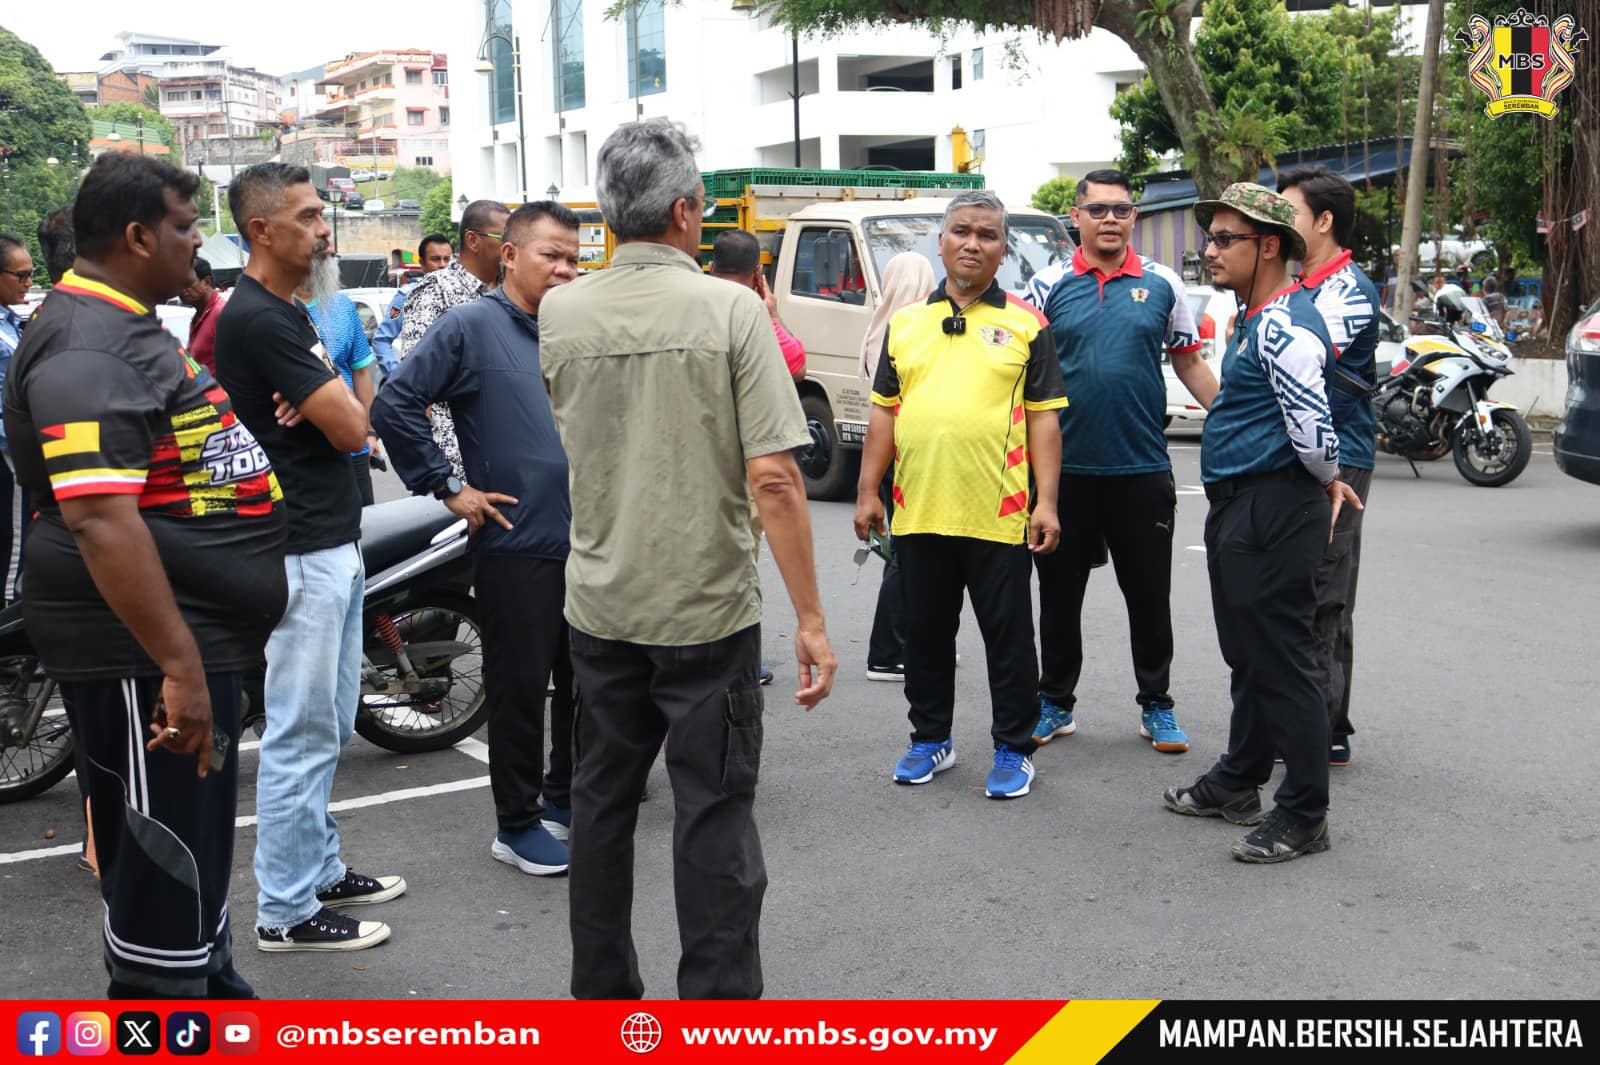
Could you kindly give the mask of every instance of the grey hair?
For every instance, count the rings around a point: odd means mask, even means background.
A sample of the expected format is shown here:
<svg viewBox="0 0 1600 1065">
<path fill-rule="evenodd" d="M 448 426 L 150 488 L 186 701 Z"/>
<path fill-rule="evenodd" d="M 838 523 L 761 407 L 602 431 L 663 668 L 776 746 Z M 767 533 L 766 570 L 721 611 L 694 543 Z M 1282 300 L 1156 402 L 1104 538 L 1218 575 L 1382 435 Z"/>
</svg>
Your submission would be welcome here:
<svg viewBox="0 0 1600 1065">
<path fill-rule="evenodd" d="M 702 176 L 694 155 L 700 144 L 681 124 L 660 118 L 622 125 L 608 137 L 597 155 L 596 195 L 603 216 L 616 238 L 631 239 L 655 236 L 668 231 L 673 204 L 680 198 L 696 196 Z"/>
<path fill-rule="evenodd" d="M 940 227 L 941 233 L 948 227 L 951 216 L 956 210 L 967 207 L 980 207 L 999 211 L 1002 219 L 1002 234 L 1009 236 L 1009 220 L 1007 211 L 1001 199 L 992 191 L 984 189 L 973 189 L 960 192 L 949 200 Z"/>
</svg>

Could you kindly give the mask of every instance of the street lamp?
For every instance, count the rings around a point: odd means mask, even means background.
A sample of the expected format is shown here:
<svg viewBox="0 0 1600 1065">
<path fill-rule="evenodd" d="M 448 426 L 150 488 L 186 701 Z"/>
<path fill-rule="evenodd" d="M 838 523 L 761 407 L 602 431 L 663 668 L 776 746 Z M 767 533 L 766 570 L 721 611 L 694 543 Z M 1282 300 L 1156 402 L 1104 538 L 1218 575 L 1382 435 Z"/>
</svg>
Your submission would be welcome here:
<svg viewBox="0 0 1600 1065">
<path fill-rule="evenodd" d="M 526 202 L 528 198 L 522 82 L 520 56 L 520 35 L 513 33 L 509 38 L 505 34 L 490 32 L 486 24 L 486 33 L 478 51 L 474 72 L 491 75 L 491 113 L 497 108 L 498 83 L 493 77 L 495 66 L 489 55 L 491 41 L 500 40 L 511 49 L 514 78 L 514 110 L 516 114 L 518 130 L 518 162 L 520 183 L 519 202 Z"/>
<path fill-rule="evenodd" d="M 789 94 L 793 102 L 793 143 L 794 165 L 798 170 L 802 165 L 802 157 L 800 123 L 800 100 L 804 94 L 800 86 L 800 64 L 798 46 L 798 28 L 791 25 L 791 59 L 792 89 Z M 754 14 L 758 6 L 751 0 L 733 0 L 732 11 Z"/>
<path fill-rule="evenodd" d="M 546 190 L 547 198 L 552 201 L 557 201 L 559 196 L 560 190 L 553 182 Z"/>
<path fill-rule="evenodd" d="M 13 226 L 11 190 L 9 181 L 10 177 L 9 162 L 10 157 L 15 154 L 13 149 L 5 145 L 0 145 L 0 182 L 3 182 L 5 195 L 6 209 L 6 230 L 11 231 Z"/>
</svg>

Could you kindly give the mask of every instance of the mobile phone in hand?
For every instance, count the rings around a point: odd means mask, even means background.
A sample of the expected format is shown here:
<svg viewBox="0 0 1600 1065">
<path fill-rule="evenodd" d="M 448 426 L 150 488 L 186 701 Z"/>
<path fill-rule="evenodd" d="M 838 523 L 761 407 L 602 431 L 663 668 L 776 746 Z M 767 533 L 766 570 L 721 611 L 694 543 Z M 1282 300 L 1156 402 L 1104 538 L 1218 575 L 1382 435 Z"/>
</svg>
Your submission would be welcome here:
<svg viewBox="0 0 1600 1065">
<path fill-rule="evenodd" d="M 876 528 L 869 528 L 867 541 L 868 549 L 877 554 L 887 562 L 892 561 L 893 556 L 892 537 L 880 535 Z"/>
</svg>

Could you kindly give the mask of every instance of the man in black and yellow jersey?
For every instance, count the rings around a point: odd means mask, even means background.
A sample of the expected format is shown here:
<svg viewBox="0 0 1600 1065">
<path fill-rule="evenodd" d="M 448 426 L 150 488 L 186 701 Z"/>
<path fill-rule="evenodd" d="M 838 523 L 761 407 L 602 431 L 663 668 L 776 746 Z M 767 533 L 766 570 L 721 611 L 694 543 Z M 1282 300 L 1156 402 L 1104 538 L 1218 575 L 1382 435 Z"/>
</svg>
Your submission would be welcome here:
<svg viewBox="0 0 1600 1065">
<path fill-rule="evenodd" d="M 873 410 L 863 451 L 854 524 L 859 538 L 884 527 L 884 507 L 876 492 L 892 456 L 895 460 L 893 545 L 905 578 L 907 624 L 905 689 L 913 728 L 909 749 L 895 767 L 896 783 L 923 784 L 955 762 L 953 743 L 955 644 L 963 590 L 969 594 L 985 643 L 993 713 L 994 764 L 985 786 L 990 798 L 1019 798 L 1030 791 L 1038 673 L 1030 593 L 1030 554 L 1054 551 L 1060 530 L 1056 507 L 1061 443 L 1057 410 L 1067 405 L 1059 366 L 1043 316 L 1002 289 L 994 279 L 1006 252 L 1008 227 L 1004 205 L 992 192 L 973 190 L 951 198 L 941 229 L 939 252 L 948 276 L 925 302 L 908 305 L 892 317 L 872 391 Z M 1036 477 L 1036 493 L 1030 509 L 1029 470 Z"/>
</svg>

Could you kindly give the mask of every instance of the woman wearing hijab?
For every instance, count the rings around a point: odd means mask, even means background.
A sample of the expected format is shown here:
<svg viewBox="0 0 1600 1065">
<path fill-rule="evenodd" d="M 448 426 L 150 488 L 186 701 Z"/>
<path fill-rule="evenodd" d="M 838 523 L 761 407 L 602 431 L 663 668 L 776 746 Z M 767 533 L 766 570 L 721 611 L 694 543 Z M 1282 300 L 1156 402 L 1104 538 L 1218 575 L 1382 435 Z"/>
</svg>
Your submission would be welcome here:
<svg viewBox="0 0 1600 1065">
<path fill-rule="evenodd" d="M 881 280 L 882 297 L 874 313 L 862 345 L 860 366 L 863 377 L 870 383 L 875 375 L 891 316 L 902 307 L 925 299 L 935 286 L 936 280 L 931 263 L 919 252 L 903 252 L 891 258 L 885 266 Z M 898 562 L 891 555 L 885 566 L 869 643 L 867 677 L 871 680 L 904 682 L 904 609 Z M 892 464 L 879 488 L 886 511 L 886 521 L 892 521 L 894 507 L 892 497 L 893 469 Z"/>
</svg>

